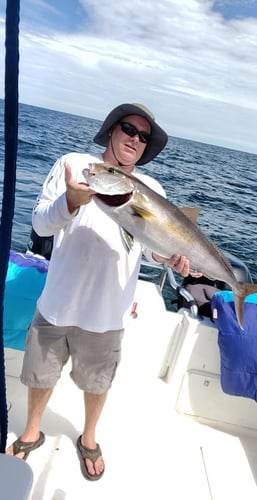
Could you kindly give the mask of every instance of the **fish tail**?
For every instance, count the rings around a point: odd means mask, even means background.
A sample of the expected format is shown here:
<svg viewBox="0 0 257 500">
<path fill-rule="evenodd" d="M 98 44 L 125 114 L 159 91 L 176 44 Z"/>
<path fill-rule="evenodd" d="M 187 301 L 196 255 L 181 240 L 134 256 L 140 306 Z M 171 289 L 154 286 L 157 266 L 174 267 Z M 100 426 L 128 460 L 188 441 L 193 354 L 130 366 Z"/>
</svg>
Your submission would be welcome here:
<svg viewBox="0 0 257 500">
<path fill-rule="evenodd" d="M 257 293 L 257 285 L 255 284 L 245 283 L 235 290 L 233 290 L 235 299 L 235 309 L 238 322 L 241 329 L 243 330 L 243 322 L 244 306 L 243 308 L 245 298 L 249 295 L 255 293 Z"/>
</svg>

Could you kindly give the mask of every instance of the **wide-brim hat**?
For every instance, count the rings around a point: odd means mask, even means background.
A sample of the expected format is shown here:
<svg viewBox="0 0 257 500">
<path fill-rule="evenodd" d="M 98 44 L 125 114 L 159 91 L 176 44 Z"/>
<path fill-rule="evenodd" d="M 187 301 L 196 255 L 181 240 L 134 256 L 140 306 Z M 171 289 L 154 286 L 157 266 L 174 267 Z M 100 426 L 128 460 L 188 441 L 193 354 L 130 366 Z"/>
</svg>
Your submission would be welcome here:
<svg viewBox="0 0 257 500">
<path fill-rule="evenodd" d="M 156 123 L 155 118 L 151 111 L 141 104 L 132 104 L 126 103 L 118 106 L 109 113 L 103 123 L 99 131 L 94 138 L 94 142 L 102 146 L 107 147 L 110 137 L 110 132 L 113 126 L 125 117 L 129 115 L 138 115 L 144 117 L 149 123 L 151 127 L 151 134 L 150 141 L 148 142 L 143 154 L 136 164 L 141 165 L 148 163 L 160 153 L 165 146 L 168 140 L 168 137 L 165 131 Z"/>
</svg>

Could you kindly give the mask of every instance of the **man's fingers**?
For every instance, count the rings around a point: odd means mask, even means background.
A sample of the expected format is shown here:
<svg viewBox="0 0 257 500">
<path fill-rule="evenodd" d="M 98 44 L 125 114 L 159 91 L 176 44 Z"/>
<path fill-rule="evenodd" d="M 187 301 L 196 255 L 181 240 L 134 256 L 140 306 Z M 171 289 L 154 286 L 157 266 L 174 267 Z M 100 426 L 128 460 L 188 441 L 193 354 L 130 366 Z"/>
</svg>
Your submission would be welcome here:
<svg viewBox="0 0 257 500">
<path fill-rule="evenodd" d="M 172 266 L 175 271 L 181 274 L 185 277 L 188 276 L 190 267 L 189 261 L 185 256 L 175 255 L 172 258 L 173 262 L 173 266 Z"/>
<path fill-rule="evenodd" d="M 65 180 L 66 184 L 69 184 L 72 178 L 71 169 L 70 165 L 69 165 L 66 161 L 64 165 L 65 171 Z"/>
<path fill-rule="evenodd" d="M 68 162 L 65 162 L 64 166 L 65 170 L 65 178 L 66 186 L 69 186 L 73 188 L 76 188 L 80 186 L 84 186 L 87 188 L 88 188 L 88 184 L 85 182 L 78 182 L 73 179 L 72 175 L 71 168 Z M 94 191 L 90 189 L 93 195 L 96 192 Z"/>
</svg>

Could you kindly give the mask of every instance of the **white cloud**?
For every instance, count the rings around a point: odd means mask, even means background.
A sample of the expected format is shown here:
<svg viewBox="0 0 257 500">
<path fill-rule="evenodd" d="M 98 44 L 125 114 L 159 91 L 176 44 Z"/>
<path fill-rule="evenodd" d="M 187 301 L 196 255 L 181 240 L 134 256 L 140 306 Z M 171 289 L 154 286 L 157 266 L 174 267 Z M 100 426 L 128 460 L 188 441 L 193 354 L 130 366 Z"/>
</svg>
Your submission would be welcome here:
<svg viewBox="0 0 257 500">
<path fill-rule="evenodd" d="M 257 146 L 254 131 L 257 125 L 257 18 L 224 20 L 221 15 L 211 9 L 213 2 L 206 0 L 164 0 L 143 2 L 139 0 L 118 2 L 114 0 L 80 0 L 80 6 L 84 9 L 86 22 L 76 33 L 69 34 L 59 31 L 44 31 L 44 24 L 39 32 L 21 28 L 20 99 L 25 102 L 86 115 L 102 119 L 112 106 L 124 101 L 140 101 L 152 108 L 158 119 L 170 134 L 184 137 L 257 152 Z"/>
</svg>

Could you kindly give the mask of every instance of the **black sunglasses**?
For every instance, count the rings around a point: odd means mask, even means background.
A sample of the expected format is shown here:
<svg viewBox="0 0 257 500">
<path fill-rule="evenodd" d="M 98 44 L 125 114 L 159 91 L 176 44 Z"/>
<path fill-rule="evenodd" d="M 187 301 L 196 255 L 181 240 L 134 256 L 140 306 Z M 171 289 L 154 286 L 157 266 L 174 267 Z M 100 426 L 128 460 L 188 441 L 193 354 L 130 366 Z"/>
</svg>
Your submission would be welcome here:
<svg viewBox="0 0 257 500">
<path fill-rule="evenodd" d="M 150 141 L 150 137 L 152 137 L 148 133 L 143 131 L 139 131 L 135 126 L 127 122 L 121 121 L 120 120 L 119 124 L 121 128 L 122 132 L 131 137 L 138 135 L 139 139 L 140 142 L 146 144 Z"/>
</svg>

